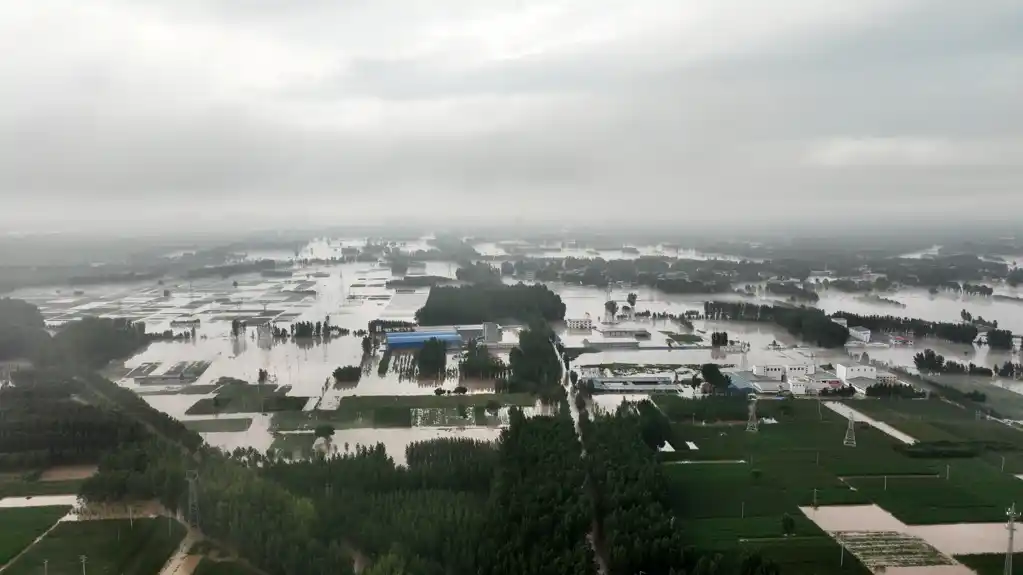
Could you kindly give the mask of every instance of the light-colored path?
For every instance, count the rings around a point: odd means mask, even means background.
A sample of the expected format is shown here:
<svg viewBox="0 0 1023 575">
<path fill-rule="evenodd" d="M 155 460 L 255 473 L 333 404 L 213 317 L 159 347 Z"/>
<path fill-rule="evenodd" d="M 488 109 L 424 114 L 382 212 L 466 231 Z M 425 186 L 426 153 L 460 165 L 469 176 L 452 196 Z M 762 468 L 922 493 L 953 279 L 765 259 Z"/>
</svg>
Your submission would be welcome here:
<svg viewBox="0 0 1023 575">
<path fill-rule="evenodd" d="M 188 554 L 192 545 L 199 539 L 190 527 L 188 532 L 177 548 L 160 571 L 159 575 L 190 575 L 197 565 L 201 557 Z"/>
<path fill-rule="evenodd" d="M 801 511 L 825 531 L 830 533 L 843 532 L 874 532 L 893 531 L 921 538 L 940 552 L 951 556 L 955 555 L 993 553 L 1004 553 L 1007 545 L 1006 523 L 971 523 L 924 525 L 906 525 L 881 508 L 875 505 L 851 505 L 843 506 L 800 507 Z M 1023 551 L 1023 544 L 1018 539 L 1014 542 L 1016 552 Z"/>
<path fill-rule="evenodd" d="M 858 422 L 864 422 L 894 438 L 906 444 L 913 444 L 917 442 L 916 439 L 883 422 L 875 420 L 848 406 L 848 404 L 839 402 L 823 402 L 825 407 L 847 418 L 852 418 Z"/>
</svg>

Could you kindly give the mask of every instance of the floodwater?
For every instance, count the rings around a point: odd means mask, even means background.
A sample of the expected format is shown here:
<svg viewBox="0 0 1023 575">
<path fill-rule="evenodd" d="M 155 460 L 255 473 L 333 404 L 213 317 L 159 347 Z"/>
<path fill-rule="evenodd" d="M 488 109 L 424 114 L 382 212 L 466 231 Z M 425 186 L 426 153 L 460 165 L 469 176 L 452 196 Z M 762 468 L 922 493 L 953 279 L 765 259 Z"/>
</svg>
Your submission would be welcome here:
<svg viewBox="0 0 1023 575">
<path fill-rule="evenodd" d="M 946 555 L 955 555 L 989 553 L 1005 553 L 1007 544 L 1006 523 L 973 523 L 926 525 L 906 525 L 884 510 L 876 505 L 842 505 L 840 506 L 800 507 L 801 511 L 825 531 L 830 533 L 845 532 L 896 532 L 918 537 Z M 1023 550 L 1023 544 L 1016 540 L 1014 550 Z"/>
<path fill-rule="evenodd" d="M 989 297 L 955 294 L 943 291 L 933 295 L 924 289 L 902 289 L 882 296 L 905 304 L 905 308 L 865 301 L 859 298 L 859 294 L 851 294 L 832 289 L 818 292 L 820 299 L 815 305 L 828 313 L 843 311 L 864 315 L 889 315 L 899 317 L 921 318 L 933 321 L 960 322 L 962 309 L 966 310 L 976 317 L 981 316 L 987 320 L 998 321 L 999 327 L 1012 330 L 1017 333 L 1023 332 L 1023 301 L 1008 301 Z M 995 294 L 1017 297 L 1023 297 L 1023 289 L 999 286 Z"/>
<path fill-rule="evenodd" d="M 393 367 L 381 377 L 378 373 L 379 353 L 363 358 L 360 337 L 342 336 L 302 343 L 260 341 L 251 329 L 243 337 L 230 336 L 231 319 L 270 320 L 285 328 L 294 321 L 320 321 L 329 316 L 331 324 L 353 330 L 364 329 L 371 319 L 411 320 L 429 295 L 429 288 L 398 292 L 385 286 L 393 277 L 389 269 L 371 262 L 330 265 L 295 266 L 293 276 L 265 278 L 255 273 L 226 279 L 214 278 L 84 287 L 80 293 L 64 288 L 36 288 L 11 294 L 34 302 L 53 326 L 88 315 L 124 317 L 145 321 L 150 331 L 189 329 L 170 325 L 172 320 L 199 318 L 196 340 L 155 343 L 123 364 L 126 370 L 148 363 L 160 363 L 160 371 L 179 362 L 211 362 L 196 384 L 210 384 L 225 376 L 254 382 L 260 369 L 268 370 L 272 383 L 290 387 L 289 395 L 314 398 L 305 407 L 333 408 L 342 397 L 353 395 L 426 395 L 439 386 L 454 388 L 456 380 L 419 382 L 403 379 Z M 850 361 L 850 354 L 868 353 L 871 359 L 911 367 L 914 353 L 929 346 L 948 358 L 985 365 L 1017 359 L 1006 353 L 988 353 L 987 348 L 918 341 L 915 347 L 822 350 L 805 345 L 779 327 L 768 323 L 694 321 L 694 332 L 708 344 L 711 332 L 726 331 L 732 339 L 750 343 L 748 353 L 728 353 L 699 345 L 668 347 L 665 332 L 688 332 L 672 321 L 638 320 L 622 325 L 648 328 L 652 337 L 639 343 L 639 349 L 613 349 L 581 355 L 576 365 L 611 363 L 656 364 L 698 364 L 717 362 L 748 369 L 757 364 L 832 363 Z M 1023 304 L 971 296 L 931 295 L 922 290 L 906 290 L 885 296 L 906 303 L 905 309 L 864 302 L 855 295 L 831 290 L 822 292 L 819 306 L 827 312 L 842 310 L 863 314 L 889 314 L 957 322 L 961 308 L 1023 333 Z M 769 297 L 748 298 L 734 294 L 666 294 L 644 286 L 614 286 L 610 296 L 623 305 L 630 291 L 638 294 L 637 310 L 683 315 L 686 311 L 702 312 L 704 300 L 733 300 L 766 304 L 777 301 Z M 351 443 L 365 443 L 370 436 L 386 437 L 395 448 L 391 455 L 403 455 L 405 444 L 432 434 L 449 434 L 468 429 L 492 438 L 497 433 L 493 426 L 461 422 L 442 414 L 426 414 L 422 429 L 339 430 L 337 439 L 350 434 Z M 607 296 L 605 289 L 549 283 L 565 302 L 569 318 L 591 317 L 599 329 Z M 175 394 L 175 388 L 136 384 L 132 379 L 120 379 L 118 384 L 144 393 L 148 404 L 180 419 L 205 419 L 210 416 L 185 416 L 186 409 L 207 395 Z M 227 448 L 249 446 L 264 450 L 272 444 L 268 417 L 257 414 L 226 414 L 219 417 L 252 417 L 253 424 L 249 431 L 202 433 L 209 443 Z M 271 258 L 283 261 L 340 257 L 342 248 L 364 246 L 366 239 L 317 239 L 295 253 L 279 250 L 249 251 L 248 259 Z M 598 255 L 607 259 L 660 255 L 697 259 L 736 259 L 726 256 L 679 251 L 663 246 L 636 246 L 636 251 L 609 250 Z M 364 365 L 364 374 L 358 384 L 334 388 L 330 372 L 344 365 Z M 571 332 L 559 330 L 565 345 L 576 346 L 606 339 L 598 332 Z M 425 274 L 454 278 L 458 265 L 452 262 L 426 262 Z M 586 250 L 543 251 L 554 257 L 596 257 Z M 622 397 L 597 396 L 595 408 L 614 409 Z M 489 382 L 462 382 L 473 394 L 493 391 Z M 479 244 L 479 252 L 499 257 L 507 251 L 497 244 Z M 409 250 L 431 248 L 426 237 L 399 243 Z M 1022 394 L 1023 382 L 995 382 Z M 515 330 L 507 329 L 504 340 L 515 341 Z"/>
<path fill-rule="evenodd" d="M 35 507 L 58 506 L 75 506 L 78 501 L 78 495 L 45 495 L 43 496 L 17 497 L 7 497 L 0 499 L 0 508 L 14 508 Z"/>
</svg>

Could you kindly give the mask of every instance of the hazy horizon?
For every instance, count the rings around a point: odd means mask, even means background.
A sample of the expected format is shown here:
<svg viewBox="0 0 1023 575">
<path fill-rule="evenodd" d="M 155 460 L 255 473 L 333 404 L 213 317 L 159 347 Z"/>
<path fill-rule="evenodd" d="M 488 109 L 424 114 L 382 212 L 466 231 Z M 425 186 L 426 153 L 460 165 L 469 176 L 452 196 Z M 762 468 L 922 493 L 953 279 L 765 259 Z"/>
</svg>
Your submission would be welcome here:
<svg viewBox="0 0 1023 575">
<path fill-rule="evenodd" d="M 0 231 L 179 230 L 310 228 L 351 223 L 607 225 L 749 230 L 784 226 L 810 231 L 892 225 L 1009 224 L 1023 204 L 1023 49 L 1017 1 L 876 0 L 837 5 L 785 0 L 768 5 L 747 0 L 535 1 L 517 0 L 353 3 L 265 0 L 240 5 L 222 0 L 55 0 L 0 5 L 0 46 L 15 57 L 0 62 L 0 190 L 9 207 L 0 214 Z"/>
</svg>

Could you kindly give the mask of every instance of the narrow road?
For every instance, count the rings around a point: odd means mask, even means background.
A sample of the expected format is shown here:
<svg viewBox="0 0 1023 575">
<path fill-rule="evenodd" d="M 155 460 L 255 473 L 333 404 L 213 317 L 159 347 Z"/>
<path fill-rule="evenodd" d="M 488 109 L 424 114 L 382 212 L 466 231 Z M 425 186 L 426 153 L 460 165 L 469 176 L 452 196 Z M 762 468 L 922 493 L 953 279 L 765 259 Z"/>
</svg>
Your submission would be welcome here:
<svg viewBox="0 0 1023 575">
<path fill-rule="evenodd" d="M 181 542 L 178 548 L 173 553 L 159 573 L 159 575 L 190 575 L 197 565 L 201 557 L 189 555 L 189 551 L 198 538 L 193 529 L 189 528 L 188 532 Z"/>
<path fill-rule="evenodd" d="M 585 444 L 582 439 L 582 433 L 580 425 L 580 412 L 576 406 L 575 399 L 575 393 L 572 388 L 569 372 L 564 363 L 564 356 L 558 353 L 557 347 L 552 341 L 552 346 L 556 355 L 560 361 L 562 382 L 567 394 L 570 411 L 581 450 L 581 458 L 586 459 Z M 597 570 L 599 575 L 604 575 L 608 573 L 606 557 L 601 544 L 597 537 L 598 527 L 597 517 L 593 516 L 591 524 L 591 528 L 587 538 L 594 553 Z M 593 489 L 592 484 L 587 480 L 588 489 Z"/>
</svg>

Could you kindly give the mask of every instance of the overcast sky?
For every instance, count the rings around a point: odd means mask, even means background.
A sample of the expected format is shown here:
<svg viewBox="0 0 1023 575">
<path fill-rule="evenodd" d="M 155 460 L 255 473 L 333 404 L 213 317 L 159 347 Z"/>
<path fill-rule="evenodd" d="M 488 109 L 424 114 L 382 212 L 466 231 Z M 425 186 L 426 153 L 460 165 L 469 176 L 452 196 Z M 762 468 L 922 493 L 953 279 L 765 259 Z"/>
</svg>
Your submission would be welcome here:
<svg viewBox="0 0 1023 575">
<path fill-rule="evenodd" d="M 485 0 L 38 0 L 0 2 L 0 190 L 4 200 L 0 226 L 19 229 L 121 221 L 124 225 L 262 223 L 277 217 L 292 224 L 399 219 L 406 215 L 590 219 L 747 222 L 770 218 L 793 225 L 854 215 L 917 214 L 922 218 L 1019 216 L 1023 205 L 1023 11 L 1018 0 Z"/>
</svg>

